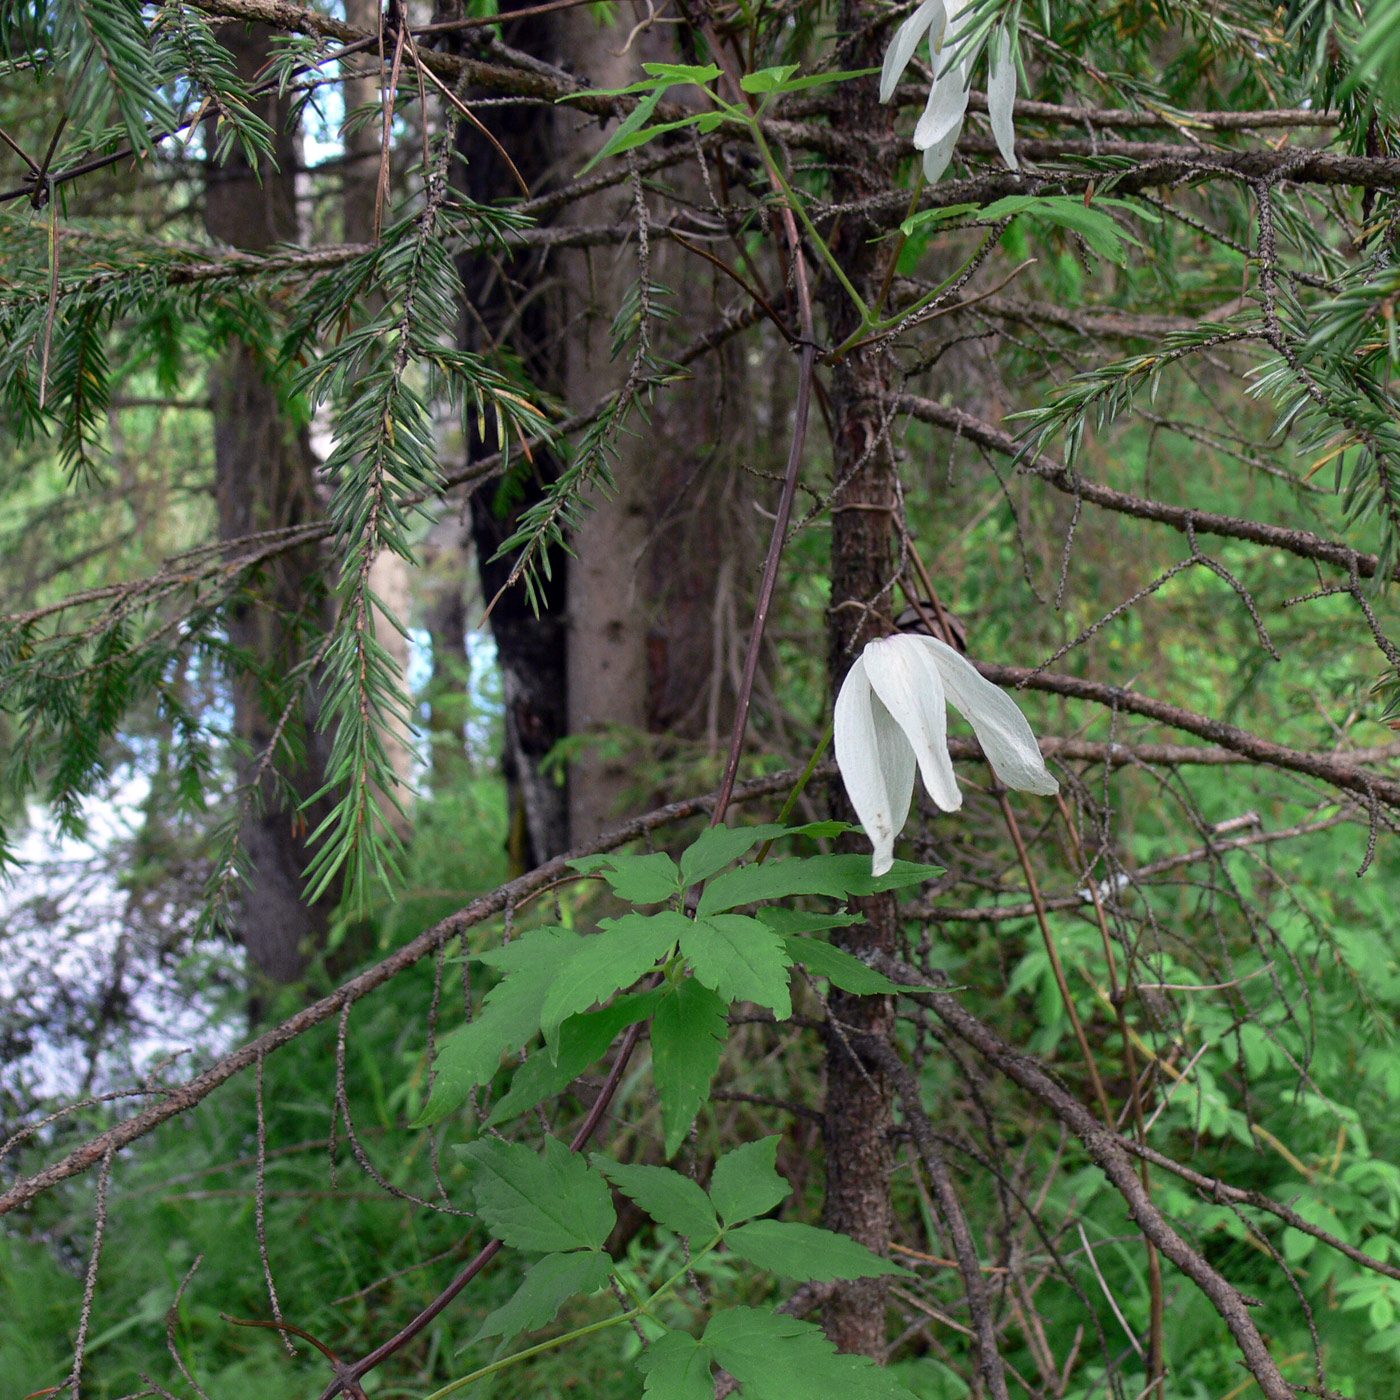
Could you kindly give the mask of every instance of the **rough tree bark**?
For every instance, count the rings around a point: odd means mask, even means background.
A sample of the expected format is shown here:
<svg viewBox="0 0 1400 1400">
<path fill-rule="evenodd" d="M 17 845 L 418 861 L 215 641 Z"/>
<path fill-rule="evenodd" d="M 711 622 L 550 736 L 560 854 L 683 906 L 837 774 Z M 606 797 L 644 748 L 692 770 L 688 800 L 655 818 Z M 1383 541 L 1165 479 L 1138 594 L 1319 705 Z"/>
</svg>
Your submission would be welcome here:
<svg viewBox="0 0 1400 1400">
<path fill-rule="evenodd" d="M 896 558 L 896 465 L 880 405 L 889 388 L 889 363 L 879 351 L 855 351 L 834 366 L 829 384 L 834 476 L 838 486 L 832 507 L 831 604 L 828 627 L 830 676 L 834 694 L 864 643 L 890 630 Z M 855 996 L 833 988 L 826 1071 L 827 1089 L 823 1128 L 827 1182 L 825 1223 L 883 1254 L 889 1252 L 892 1218 L 890 1179 L 894 1167 L 892 1089 L 879 1065 L 859 1053 L 862 1040 L 889 1038 L 893 1029 L 893 1001 L 887 996 Z M 839 1349 L 885 1359 L 888 1280 L 874 1279 L 840 1283 L 823 1308 L 823 1326 Z M 865 229 L 855 220 L 838 229 L 831 249 L 868 305 L 876 301 L 888 245 L 871 241 Z M 837 932 L 839 941 L 858 955 L 895 954 L 900 922 L 894 894 L 853 900 L 866 922 Z M 891 118 L 878 104 L 874 78 L 842 83 L 834 124 L 849 132 L 873 133 L 888 126 Z M 837 345 L 859 327 L 859 314 L 844 290 L 829 277 L 821 284 L 827 335 Z M 839 204 L 864 198 L 881 187 L 874 173 L 843 164 L 833 167 L 831 199 Z M 840 9 L 840 32 L 852 34 L 871 19 L 875 7 L 860 0 L 847 0 Z M 842 57 L 853 68 L 879 67 L 881 53 L 868 39 Z M 843 792 L 832 800 L 837 816 L 852 818 Z M 869 850 L 863 841 L 851 849 Z"/>
<path fill-rule="evenodd" d="M 647 716 L 647 598 L 640 571 L 650 536 L 654 498 L 651 472 L 639 470 L 636 438 L 622 438 L 617 442 L 616 491 L 607 497 L 595 493 L 591 510 L 573 536 L 568 601 L 570 640 L 568 679 L 569 731 L 584 741 L 575 748 L 571 764 L 570 831 L 573 840 L 586 840 L 611 824 L 637 782 L 637 769 L 627 736 L 644 732 Z M 566 309 L 571 330 L 564 344 L 564 384 L 571 403 L 584 405 L 621 386 L 630 366 L 629 354 L 612 361 L 610 311 L 639 274 L 635 244 L 628 244 L 618 258 L 609 250 L 569 250 L 561 260 L 570 294 Z M 562 52 L 568 54 L 570 66 L 596 88 L 619 88 L 641 77 L 641 41 L 631 53 L 619 55 L 620 37 L 582 9 L 564 13 L 556 24 Z M 603 139 L 596 123 L 565 106 L 557 118 L 556 150 L 566 165 L 578 170 Z M 619 191 L 603 191 L 576 205 L 573 216 L 582 222 L 635 222 L 632 193 L 626 184 Z"/>
<path fill-rule="evenodd" d="M 319 515 L 314 479 L 316 462 L 305 427 L 296 426 L 284 411 L 268 362 L 251 347 L 235 340 L 228 345 L 211 377 L 216 493 L 221 539 L 231 540 L 261 531 L 300 524 Z M 251 810 L 240 835 L 250 864 L 250 879 L 242 895 L 240 932 L 256 974 L 277 984 L 295 981 L 306 969 L 310 950 L 324 942 L 331 897 L 309 906 L 302 898 L 308 834 L 320 819 L 297 808 L 320 787 L 329 745 L 316 726 L 314 686 L 301 729 L 303 760 L 284 775 L 286 790 L 263 778 L 260 807 Z M 237 603 L 229 613 L 229 642 L 249 657 L 255 674 L 234 678 L 234 729 L 253 753 L 242 774 L 246 779 L 273 736 L 278 702 L 267 696 L 306 656 L 307 639 L 324 630 L 329 619 L 321 561 L 312 549 L 283 554 L 263 568 L 256 594 Z M 277 169 L 252 170 L 236 144 L 226 164 L 206 166 L 206 227 L 212 239 L 241 249 L 258 250 L 298 236 L 294 193 L 299 144 L 289 123 L 290 97 L 262 97 L 260 114 L 275 130 Z M 231 26 L 222 37 L 245 81 L 250 83 L 269 58 L 271 30 L 257 26 Z"/>
</svg>

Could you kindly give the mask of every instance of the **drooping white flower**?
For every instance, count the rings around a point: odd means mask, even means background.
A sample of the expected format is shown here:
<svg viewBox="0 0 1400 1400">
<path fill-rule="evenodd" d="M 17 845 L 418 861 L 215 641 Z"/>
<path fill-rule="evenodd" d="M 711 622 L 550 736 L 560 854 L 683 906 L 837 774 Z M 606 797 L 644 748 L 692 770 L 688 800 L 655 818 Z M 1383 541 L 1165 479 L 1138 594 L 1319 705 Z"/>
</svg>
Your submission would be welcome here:
<svg viewBox="0 0 1400 1400">
<path fill-rule="evenodd" d="M 908 815 L 916 768 L 936 806 L 945 811 L 957 811 L 963 802 L 947 745 L 946 703 L 952 703 L 970 723 L 995 774 L 1006 786 L 1047 796 L 1058 792 L 1058 782 L 1047 770 L 1029 723 L 1011 697 L 984 678 L 957 650 L 932 637 L 903 633 L 869 643 L 851 668 L 837 698 L 834 716 L 835 754 L 850 801 L 874 846 L 873 873 L 880 876 L 892 867 L 894 842 Z"/>
<path fill-rule="evenodd" d="M 914 147 L 922 152 L 925 178 L 933 184 L 948 166 L 965 117 L 970 89 L 971 69 L 978 53 L 965 51 L 955 63 L 951 51 L 966 22 L 971 18 L 970 0 L 924 0 L 897 29 L 886 52 L 881 74 L 880 101 L 889 102 L 923 35 L 927 32 L 934 76 L 925 109 L 914 131 Z M 992 42 L 987 91 L 990 122 L 1000 152 L 1011 170 L 1019 169 L 1014 149 L 1013 113 L 1017 73 L 1008 29 L 1000 28 Z"/>
</svg>

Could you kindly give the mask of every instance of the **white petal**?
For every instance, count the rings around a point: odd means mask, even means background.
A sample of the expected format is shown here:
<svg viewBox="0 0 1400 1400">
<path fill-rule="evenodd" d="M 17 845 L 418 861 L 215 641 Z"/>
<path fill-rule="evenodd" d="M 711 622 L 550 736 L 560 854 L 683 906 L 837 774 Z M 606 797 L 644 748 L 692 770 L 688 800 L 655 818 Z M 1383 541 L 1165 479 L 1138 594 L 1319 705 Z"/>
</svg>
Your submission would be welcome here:
<svg viewBox="0 0 1400 1400">
<path fill-rule="evenodd" d="M 1008 30 L 1002 29 L 991 46 L 987 94 L 990 125 L 999 150 L 1008 167 L 1013 170 L 1019 169 L 1014 147 L 1014 132 L 1013 115 L 1017 78 L 1017 70 L 1011 50 L 1011 37 Z"/>
<path fill-rule="evenodd" d="M 930 47 L 935 78 L 948 71 L 951 66 L 952 55 L 943 52 L 956 39 L 971 16 L 967 11 L 971 0 L 945 0 L 944 22 L 930 29 Z M 959 55 L 959 61 L 970 65 L 973 54 Z"/>
<path fill-rule="evenodd" d="M 863 654 L 866 673 L 875 695 L 901 729 L 918 764 L 925 785 L 937 806 L 944 811 L 956 811 L 963 804 L 948 752 L 946 706 L 943 684 L 935 661 L 916 639 L 900 634 L 887 639 L 870 643 Z"/>
<path fill-rule="evenodd" d="M 967 108 L 969 96 L 968 66 L 961 63 L 951 71 L 939 76 L 932 85 L 925 110 L 916 126 L 913 138 L 915 148 L 922 151 L 931 148 L 944 140 L 950 132 L 960 126 Z"/>
<path fill-rule="evenodd" d="M 894 840 L 907 818 L 915 774 L 915 757 L 897 724 L 872 691 L 862 655 L 852 667 L 838 695 L 834 711 L 834 744 L 836 757 L 850 802 L 874 847 L 872 874 L 882 875 L 892 867 Z"/>
<path fill-rule="evenodd" d="M 1009 787 L 1048 796 L 1058 792 L 1058 781 L 1048 772 L 1028 721 L 1008 694 L 981 676 L 974 666 L 953 648 L 931 637 L 910 637 L 930 651 L 940 673 L 950 702 L 968 719 L 996 776 Z"/>
<path fill-rule="evenodd" d="M 951 161 L 963 124 L 960 119 L 950 132 L 941 141 L 925 150 L 923 158 L 923 167 L 925 179 L 928 184 L 934 184 L 939 180 Z"/>
<path fill-rule="evenodd" d="M 879 96 L 881 103 L 889 101 L 921 38 L 931 27 L 942 28 L 944 23 L 944 0 L 924 0 L 917 9 L 903 22 L 895 33 L 885 55 L 882 68 Z"/>
</svg>

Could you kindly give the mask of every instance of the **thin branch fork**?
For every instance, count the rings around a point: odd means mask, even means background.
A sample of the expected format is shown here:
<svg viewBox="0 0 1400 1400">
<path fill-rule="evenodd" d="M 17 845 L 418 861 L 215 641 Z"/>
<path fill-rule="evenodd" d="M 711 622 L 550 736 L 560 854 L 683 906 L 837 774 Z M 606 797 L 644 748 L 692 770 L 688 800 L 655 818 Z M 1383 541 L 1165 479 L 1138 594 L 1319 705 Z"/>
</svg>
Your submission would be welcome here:
<svg viewBox="0 0 1400 1400">
<path fill-rule="evenodd" d="M 1267 830 L 1179 853 L 1136 868 L 1124 878 L 1124 890 L 1160 874 L 1235 851 L 1292 839 L 1330 829 L 1343 822 L 1361 820 L 1360 809 L 1348 803 L 1346 808 L 1332 816 L 1282 829 Z M 921 918 L 934 923 L 979 923 L 1032 918 L 1037 912 L 1033 901 L 1025 901 L 1012 905 L 993 905 L 947 908 L 936 901 L 917 902 L 909 908 Z M 1096 891 L 1104 901 L 1108 899 L 1104 881 L 1090 876 L 1091 885 L 1068 894 L 1041 896 L 1045 911 L 1079 910 L 1093 901 Z M 1236 755 L 1233 761 L 1243 761 Z"/>
<path fill-rule="evenodd" d="M 1248 1300 L 1172 1227 L 1143 1187 L 1134 1167 L 1129 1143 L 1099 1121 L 1034 1060 L 1009 1045 L 961 1005 L 953 995 L 928 985 L 920 974 L 891 958 L 880 958 L 875 965 L 927 1003 L 950 1030 L 999 1071 L 1051 1111 L 1073 1133 L 1128 1206 L 1129 1216 L 1158 1249 L 1202 1291 L 1229 1328 L 1248 1368 L 1267 1400 L 1295 1400 L 1295 1391 L 1282 1374 L 1250 1314 Z M 916 1099 L 915 1115 L 924 1112 Z"/>
</svg>

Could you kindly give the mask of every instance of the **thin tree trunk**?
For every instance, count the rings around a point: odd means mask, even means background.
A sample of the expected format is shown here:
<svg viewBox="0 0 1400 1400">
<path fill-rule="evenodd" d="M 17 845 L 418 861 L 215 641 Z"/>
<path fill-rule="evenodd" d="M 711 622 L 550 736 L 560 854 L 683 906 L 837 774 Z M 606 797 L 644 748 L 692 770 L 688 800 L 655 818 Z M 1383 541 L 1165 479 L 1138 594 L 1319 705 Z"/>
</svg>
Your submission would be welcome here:
<svg viewBox="0 0 1400 1400">
<path fill-rule="evenodd" d="M 836 364 L 830 383 L 834 475 L 841 484 L 832 505 L 831 610 L 829 617 L 829 669 L 834 694 L 864 643 L 890 629 L 895 552 L 896 466 L 879 405 L 888 387 L 888 364 L 878 352 L 856 352 Z M 892 1089 L 876 1062 L 861 1053 L 862 1041 L 889 1038 L 893 1030 L 893 1001 L 887 996 L 856 996 L 833 989 L 826 1072 L 827 1090 L 823 1128 L 827 1183 L 825 1223 L 884 1255 L 889 1251 L 892 1219 L 890 1181 L 894 1166 Z M 887 1346 L 887 1279 L 841 1282 L 823 1308 L 823 1326 L 839 1349 L 884 1359 Z M 895 954 L 899 929 L 898 905 L 892 893 L 853 901 L 866 922 L 834 933 L 838 941 L 858 955 Z M 840 228 L 832 251 L 868 304 L 877 296 L 887 244 L 870 242 L 864 229 L 853 223 Z M 844 130 L 873 133 L 888 125 L 889 117 L 877 104 L 873 79 L 840 84 L 842 108 L 835 121 Z M 837 344 L 859 327 L 859 315 L 844 290 L 827 278 L 823 297 L 829 338 Z M 862 199 L 872 191 L 855 168 L 834 166 L 831 198 L 838 203 Z M 869 19 L 872 5 L 846 0 L 840 14 L 840 31 L 851 34 Z M 869 44 L 848 54 L 851 67 L 879 67 L 880 55 Z M 832 804 L 845 820 L 852 815 L 843 793 Z M 869 850 L 863 841 L 851 849 Z"/>
<path fill-rule="evenodd" d="M 717 758 L 718 735 L 728 729 L 738 679 L 726 663 L 748 621 L 733 594 L 744 591 L 745 563 L 762 549 L 741 513 L 754 517 L 746 495 L 732 489 L 734 471 L 754 437 L 746 367 L 740 354 L 719 352 L 690 367 L 684 380 L 636 407 L 614 443 L 616 491 L 592 495 L 590 511 L 573 537 L 569 593 L 569 730 L 583 741 L 573 751 L 570 779 L 571 839 L 583 842 L 617 821 L 629 807 L 665 800 L 665 764 L 692 742 L 707 738 Z M 573 217 L 585 224 L 626 224 L 634 235 L 620 252 L 577 250 L 562 255 L 572 299 L 565 359 L 569 402 L 580 406 L 624 385 L 639 351 L 664 366 L 668 346 L 718 319 L 710 279 L 692 253 L 641 228 L 637 185 L 628 182 L 576 205 Z M 644 76 L 644 61 L 677 62 L 674 31 L 664 24 L 628 33 L 649 16 L 645 6 L 620 6 L 617 26 L 603 29 L 586 9 L 567 12 L 556 21 L 570 65 L 596 87 L 621 87 Z M 635 284 L 649 283 L 655 314 L 621 354 L 612 359 L 612 314 Z M 610 134 L 568 108 L 561 108 L 559 152 L 576 169 Z M 691 161 L 668 172 L 667 181 L 702 206 L 709 196 L 700 169 Z"/>
<path fill-rule="evenodd" d="M 315 459 L 306 430 L 294 425 L 283 410 L 267 361 L 250 346 L 234 341 L 226 349 L 211 378 L 217 504 L 221 539 L 230 540 L 261 531 L 300 524 L 319 515 L 314 482 Z M 303 899 L 307 833 L 317 826 L 320 815 L 299 811 L 300 803 L 321 788 L 328 745 L 316 726 L 314 688 L 305 714 L 288 731 L 303 740 L 302 760 L 289 768 L 277 758 L 287 788 L 263 779 L 260 804 L 250 811 L 241 833 L 251 872 L 241 900 L 240 932 L 256 973 L 276 984 L 296 981 L 305 970 L 310 952 L 324 942 L 331 897 L 309 907 Z M 328 623 L 321 561 L 312 549 L 282 555 L 264 568 L 255 595 L 235 605 L 229 616 L 229 642 L 248 657 L 254 672 L 233 678 L 234 729 L 253 754 L 244 767 L 245 780 L 272 739 L 283 697 L 278 693 Z M 237 248 L 255 250 L 296 239 L 295 178 L 299 146 L 288 124 L 289 102 L 270 95 L 262 100 L 262 115 L 277 132 L 277 169 L 251 170 L 237 145 L 226 164 L 206 169 L 206 226 L 212 238 Z M 271 54 L 269 29 L 231 25 L 224 38 L 243 79 L 250 82 Z"/>
<path fill-rule="evenodd" d="M 560 771 L 544 761 L 568 731 L 565 599 L 571 560 L 555 550 L 537 614 L 519 584 L 502 594 L 491 611 L 490 624 L 502 675 L 505 716 L 502 764 L 511 809 L 507 846 L 512 874 L 519 874 L 569 847 L 568 787 Z M 545 284 L 553 273 L 544 257 L 511 259 L 483 252 L 464 257 L 460 268 L 466 292 L 462 336 L 464 347 L 489 356 L 505 331 L 529 381 L 553 392 L 560 388 L 558 341 L 564 324 L 558 301 Z M 515 531 L 521 510 L 539 499 L 560 468 L 547 452 L 537 452 L 534 464 L 518 463 L 522 474 L 508 484 L 489 483 L 471 496 L 471 531 L 484 598 L 495 599 L 509 577 L 516 558 L 493 558 L 503 541 Z M 517 169 L 535 193 L 548 181 L 554 165 L 552 112 L 526 107 L 506 118 L 488 117 L 501 131 Z M 466 168 L 458 175 L 466 194 L 483 204 L 518 194 L 518 185 L 492 144 L 470 124 L 461 125 L 457 144 Z M 526 5 L 527 0 L 502 4 L 505 41 L 528 52 L 550 53 L 552 30 L 548 17 L 509 21 L 508 10 Z M 461 0 L 439 0 L 435 19 L 451 19 L 461 11 Z M 468 450 L 490 452 L 495 448 L 472 437 Z"/>
</svg>

